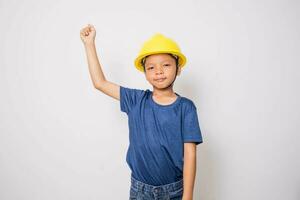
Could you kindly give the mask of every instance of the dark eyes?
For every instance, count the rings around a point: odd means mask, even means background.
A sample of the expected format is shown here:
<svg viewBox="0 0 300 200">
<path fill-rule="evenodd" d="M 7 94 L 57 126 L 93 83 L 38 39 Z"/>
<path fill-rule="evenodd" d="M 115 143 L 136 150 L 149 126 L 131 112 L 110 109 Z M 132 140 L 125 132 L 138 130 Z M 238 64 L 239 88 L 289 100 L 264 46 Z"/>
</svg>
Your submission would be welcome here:
<svg viewBox="0 0 300 200">
<path fill-rule="evenodd" d="M 146 69 L 151 70 L 155 67 L 149 67 Z M 170 66 L 170 64 L 165 64 L 162 66 Z"/>
</svg>

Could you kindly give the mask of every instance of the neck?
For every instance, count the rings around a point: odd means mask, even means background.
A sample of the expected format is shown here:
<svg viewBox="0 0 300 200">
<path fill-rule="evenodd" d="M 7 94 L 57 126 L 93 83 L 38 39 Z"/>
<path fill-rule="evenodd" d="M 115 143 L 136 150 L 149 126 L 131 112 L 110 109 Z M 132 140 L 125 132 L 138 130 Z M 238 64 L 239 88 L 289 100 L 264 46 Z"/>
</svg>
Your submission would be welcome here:
<svg viewBox="0 0 300 200">
<path fill-rule="evenodd" d="M 153 86 L 153 96 L 160 97 L 170 97 L 174 96 L 173 86 L 171 86 L 167 88 L 160 89 Z"/>
</svg>

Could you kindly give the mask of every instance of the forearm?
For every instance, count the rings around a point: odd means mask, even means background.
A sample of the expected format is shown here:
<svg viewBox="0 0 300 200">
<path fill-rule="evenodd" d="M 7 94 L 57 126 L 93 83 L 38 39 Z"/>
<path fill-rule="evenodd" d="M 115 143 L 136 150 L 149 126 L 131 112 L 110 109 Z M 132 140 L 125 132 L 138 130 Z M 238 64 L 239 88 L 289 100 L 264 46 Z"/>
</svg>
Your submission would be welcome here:
<svg viewBox="0 0 300 200">
<path fill-rule="evenodd" d="M 106 80 L 106 79 L 102 70 L 102 68 L 99 62 L 96 50 L 95 44 L 93 41 L 92 43 L 86 44 L 84 46 L 86 51 L 87 59 L 88 63 L 89 71 L 93 84 L 95 87 L 99 86 L 102 82 Z"/>
<path fill-rule="evenodd" d="M 184 160 L 183 173 L 184 190 L 183 193 L 183 200 L 191 200 L 193 199 L 193 195 L 194 185 L 196 173 L 196 146 L 195 148 L 194 144 L 191 143 L 189 144 L 185 144 Z"/>
</svg>

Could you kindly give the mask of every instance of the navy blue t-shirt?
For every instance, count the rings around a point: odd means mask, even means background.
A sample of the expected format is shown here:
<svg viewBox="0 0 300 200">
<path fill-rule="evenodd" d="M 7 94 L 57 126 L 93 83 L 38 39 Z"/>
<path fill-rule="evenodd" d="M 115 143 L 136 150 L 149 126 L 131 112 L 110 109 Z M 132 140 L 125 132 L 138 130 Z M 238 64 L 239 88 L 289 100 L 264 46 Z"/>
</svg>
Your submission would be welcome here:
<svg viewBox="0 0 300 200">
<path fill-rule="evenodd" d="M 135 179 L 154 186 L 163 185 L 178 181 L 183 178 L 183 170 L 184 142 L 193 142 L 197 145 L 203 142 L 197 115 L 197 108 L 191 100 L 176 93 L 177 99 L 172 103 L 168 105 L 159 104 L 153 100 L 152 95 L 153 92 L 149 90 L 134 89 L 120 86 L 120 109 L 128 115 L 129 137 L 129 146 L 127 151 L 126 160 L 131 170 L 131 174 Z"/>
</svg>

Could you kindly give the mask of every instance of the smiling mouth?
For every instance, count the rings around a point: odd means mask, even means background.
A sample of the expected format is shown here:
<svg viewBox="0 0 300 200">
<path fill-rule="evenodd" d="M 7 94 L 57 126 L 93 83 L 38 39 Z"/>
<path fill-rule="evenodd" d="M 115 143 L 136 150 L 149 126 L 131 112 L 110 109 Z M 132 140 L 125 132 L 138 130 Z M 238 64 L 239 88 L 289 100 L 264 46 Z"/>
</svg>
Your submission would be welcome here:
<svg viewBox="0 0 300 200">
<path fill-rule="evenodd" d="M 158 82 L 163 82 L 166 78 L 163 78 L 159 79 L 154 80 Z"/>
</svg>

